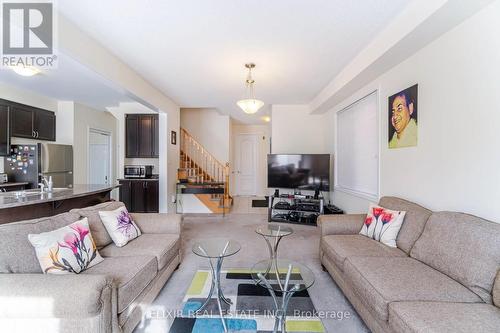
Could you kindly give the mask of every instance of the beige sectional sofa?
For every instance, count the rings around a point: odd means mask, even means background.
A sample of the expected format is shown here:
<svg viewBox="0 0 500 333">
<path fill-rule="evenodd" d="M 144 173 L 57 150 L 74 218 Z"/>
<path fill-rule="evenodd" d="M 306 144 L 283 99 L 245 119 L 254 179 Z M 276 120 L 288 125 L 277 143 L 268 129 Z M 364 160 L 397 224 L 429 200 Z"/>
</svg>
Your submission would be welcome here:
<svg viewBox="0 0 500 333">
<path fill-rule="evenodd" d="M 101 222 L 98 214 L 99 210 L 113 210 L 124 205 L 119 202 L 108 202 L 96 206 L 75 210 L 52 217 L 0 225 L 0 328 L 10 332 L 131 332 L 140 321 L 143 314 L 141 308 L 152 302 L 181 261 L 181 216 L 173 214 L 131 214 L 143 234 L 120 248 L 115 246 Z M 44 232 L 57 229 L 77 221 L 83 217 L 87 217 L 94 240 L 104 261 L 77 275 L 73 274 L 60 275 L 42 274 L 35 252 L 28 240 L 27 234 Z"/>
<path fill-rule="evenodd" d="M 500 332 L 500 225 L 471 215 L 452 212 L 433 212 L 416 204 L 394 197 L 385 197 L 380 200 L 380 206 L 390 209 L 407 211 L 406 218 L 397 238 L 397 248 L 391 248 L 359 234 L 366 214 L 346 215 L 326 215 L 319 218 L 321 230 L 320 257 L 322 265 L 328 271 L 370 329 L 374 332 L 440 332 Z"/>
</svg>

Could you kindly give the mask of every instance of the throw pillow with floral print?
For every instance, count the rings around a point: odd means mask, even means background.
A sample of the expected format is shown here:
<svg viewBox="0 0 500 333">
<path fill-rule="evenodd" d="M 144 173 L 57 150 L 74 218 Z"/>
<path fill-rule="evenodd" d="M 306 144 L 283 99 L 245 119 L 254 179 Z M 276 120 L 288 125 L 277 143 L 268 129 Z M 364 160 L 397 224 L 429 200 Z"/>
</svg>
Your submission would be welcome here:
<svg viewBox="0 0 500 333">
<path fill-rule="evenodd" d="M 396 247 L 396 239 L 403 222 L 406 212 L 404 211 L 396 211 L 387 209 L 371 203 L 369 210 L 362 228 L 360 234 L 368 237 L 392 247 Z"/>
<path fill-rule="evenodd" d="M 36 234 L 29 234 L 28 238 L 30 242 L 35 248 L 36 254 L 43 272 L 51 274 L 68 274 L 73 273 L 77 274 L 103 261 L 103 259 L 98 252 L 90 232 L 87 217 L 62 228 L 53 231 Z"/>
<path fill-rule="evenodd" d="M 141 232 L 133 220 L 126 207 L 121 207 L 113 211 L 99 211 L 99 215 L 101 220 L 110 236 L 116 246 L 121 247 L 127 244 L 131 240 L 141 235 Z"/>
</svg>

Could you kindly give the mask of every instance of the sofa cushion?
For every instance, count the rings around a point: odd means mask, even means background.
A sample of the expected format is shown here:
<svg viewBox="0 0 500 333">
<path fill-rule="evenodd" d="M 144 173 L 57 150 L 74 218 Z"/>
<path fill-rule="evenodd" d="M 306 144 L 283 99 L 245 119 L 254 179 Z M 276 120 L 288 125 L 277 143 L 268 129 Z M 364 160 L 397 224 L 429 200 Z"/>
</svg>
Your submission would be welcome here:
<svg viewBox="0 0 500 333">
<path fill-rule="evenodd" d="M 28 239 L 28 234 L 33 234 L 47 232 L 64 227 L 79 220 L 80 215 L 72 213 L 64 213 L 55 216 L 0 225 L 0 273 L 42 273 L 42 271 L 34 249 Z"/>
<path fill-rule="evenodd" d="M 406 254 L 402 251 L 396 248 L 392 248 L 379 242 L 362 235 L 328 235 L 321 238 L 322 250 L 327 254 L 329 258 L 333 260 L 340 270 L 343 271 L 346 258 L 353 256 L 382 257 L 391 257 L 395 256 L 406 257 Z"/>
<path fill-rule="evenodd" d="M 500 224 L 491 222 L 468 214 L 449 212 L 434 213 L 430 218 L 422 234 L 411 251 L 410 256 L 425 263 L 456 280 L 476 293 L 486 302 L 492 304 L 491 294 L 495 277 L 500 267 Z"/>
<path fill-rule="evenodd" d="M 123 312 L 134 301 L 156 276 L 157 272 L 157 265 L 155 257 L 151 256 L 131 256 L 127 257 L 112 257 L 104 258 L 103 262 L 84 271 L 82 274 L 101 274 L 112 278 L 114 284 L 117 289 L 118 305 L 118 313 Z"/>
<path fill-rule="evenodd" d="M 34 248 L 41 267 L 44 273 L 53 274 L 78 274 L 87 269 L 102 262 L 103 258 L 99 254 L 89 230 L 87 218 L 84 218 L 71 224 L 55 230 L 38 234 L 29 234 L 28 239 Z"/>
<path fill-rule="evenodd" d="M 103 224 L 99 215 L 99 211 L 112 211 L 124 206 L 123 202 L 111 201 L 84 208 L 74 209 L 70 211 L 78 214 L 82 217 L 87 217 L 88 219 L 91 232 L 96 243 L 97 248 L 99 249 L 113 242 L 106 229 Z"/>
<path fill-rule="evenodd" d="M 498 307 L 500 307 L 500 269 L 497 274 L 493 289 L 492 295 L 493 297 L 493 303 Z"/>
<path fill-rule="evenodd" d="M 180 240 L 178 235 L 168 234 L 144 234 L 139 237 L 131 241 L 123 247 L 118 247 L 113 244 L 108 245 L 100 250 L 100 254 L 104 257 L 137 256 L 153 256 L 157 259 L 158 270 L 163 269 L 179 252 Z"/>
<path fill-rule="evenodd" d="M 396 240 L 397 247 L 401 249 L 408 254 L 418 238 L 419 238 L 423 231 L 426 223 L 432 213 L 433 212 L 425 208 L 409 201 L 400 198 L 392 197 L 384 197 L 380 199 L 379 205 L 386 208 L 393 210 L 405 211 L 406 212 L 404 221 Z"/>
<path fill-rule="evenodd" d="M 344 264 L 345 281 L 349 283 L 352 289 L 371 311 L 375 317 L 382 321 L 388 321 L 388 304 L 395 301 L 431 301 L 454 302 L 481 302 L 480 298 L 468 289 L 449 277 L 414 259 L 407 257 L 403 258 L 397 257 L 349 257 Z"/>
<path fill-rule="evenodd" d="M 129 241 L 136 238 L 141 235 L 141 231 L 135 223 L 133 219 L 129 213 L 126 207 L 124 206 L 112 211 L 99 211 L 99 215 L 103 224 L 111 238 L 116 246 L 121 247 L 125 246 Z"/>
<path fill-rule="evenodd" d="M 473 304 L 461 303 L 421 302 L 394 302 L 389 305 L 389 324 L 394 332 L 429 333 L 470 333 L 474 332 L 489 333 L 496 333 L 500 331 L 500 309 L 488 304 L 480 303 Z"/>
</svg>

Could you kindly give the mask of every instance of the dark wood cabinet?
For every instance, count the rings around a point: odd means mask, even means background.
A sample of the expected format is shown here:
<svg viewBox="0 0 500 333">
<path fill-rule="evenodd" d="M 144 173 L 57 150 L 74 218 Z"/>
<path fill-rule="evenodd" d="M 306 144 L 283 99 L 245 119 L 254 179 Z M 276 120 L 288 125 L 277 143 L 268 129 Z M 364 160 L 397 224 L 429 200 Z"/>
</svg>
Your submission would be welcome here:
<svg viewBox="0 0 500 333">
<path fill-rule="evenodd" d="M 17 137 L 50 141 L 56 141 L 56 116 L 54 112 L 22 104 L 4 100 L 0 100 L 0 106 L 7 107 L 10 111 L 9 113 L 10 117 L 9 121 L 10 125 L 10 137 Z"/>
<path fill-rule="evenodd" d="M 120 188 L 120 201 L 122 201 L 130 212 L 141 213 L 157 213 L 159 210 L 159 182 L 155 180 L 120 180 L 121 187 Z"/>
<path fill-rule="evenodd" d="M 154 158 L 159 156 L 158 151 L 159 140 L 158 119 L 158 115 L 148 114 L 127 114 L 125 122 L 126 124 L 126 158 Z"/>
<path fill-rule="evenodd" d="M 153 117 L 153 147 L 152 156 L 158 158 L 159 156 L 159 118 L 160 117 L 157 116 Z"/>
<path fill-rule="evenodd" d="M 139 116 L 139 142 L 138 144 L 139 148 L 139 157 L 153 157 L 153 116 L 145 115 L 147 116 Z"/>
<path fill-rule="evenodd" d="M 128 211 L 133 212 L 132 201 L 132 182 L 130 181 L 124 180 L 120 180 L 119 182 L 121 186 L 119 188 L 119 195 L 120 201 L 124 203 Z"/>
<path fill-rule="evenodd" d="M 35 111 L 29 107 L 19 106 L 11 107 L 12 111 L 11 118 L 11 136 L 18 137 L 31 138 L 35 138 L 36 134 L 33 127 L 34 123 Z"/>
<path fill-rule="evenodd" d="M 4 105 L 0 105 L 0 156 L 6 156 L 10 154 L 10 137 L 9 120 L 9 116 L 10 112 L 9 107 Z"/>
<path fill-rule="evenodd" d="M 34 123 L 34 130 L 36 133 L 36 138 L 41 140 L 54 141 L 56 140 L 56 117 L 54 112 L 47 111 L 43 110 L 38 110 L 35 112 Z"/>
<path fill-rule="evenodd" d="M 146 211 L 149 212 L 159 212 L 159 182 L 157 181 L 147 181 L 149 182 L 145 182 L 146 188 L 145 186 L 146 204 Z"/>
<path fill-rule="evenodd" d="M 136 157 L 139 151 L 138 147 L 139 137 L 139 120 L 137 115 L 126 115 L 125 125 L 126 129 L 125 132 L 126 138 L 126 158 Z"/>
</svg>

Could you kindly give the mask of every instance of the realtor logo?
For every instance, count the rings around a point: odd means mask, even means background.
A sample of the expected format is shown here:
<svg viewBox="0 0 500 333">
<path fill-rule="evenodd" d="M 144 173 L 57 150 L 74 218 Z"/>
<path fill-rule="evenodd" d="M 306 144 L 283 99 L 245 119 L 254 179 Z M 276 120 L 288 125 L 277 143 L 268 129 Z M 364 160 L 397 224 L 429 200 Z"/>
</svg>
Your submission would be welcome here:
<svg viewBox="0 0 500 333">
<path fill-rule="evenodd" d="M 54 6 L 53 2 L 42 1 L 36 2 L 15 2 L 11 1 L 2 3 L 2 66 L 30 66 L 42 68 L 54 68 L 57 57 L 54 53 L 55 19 Z"/>
</svg>

